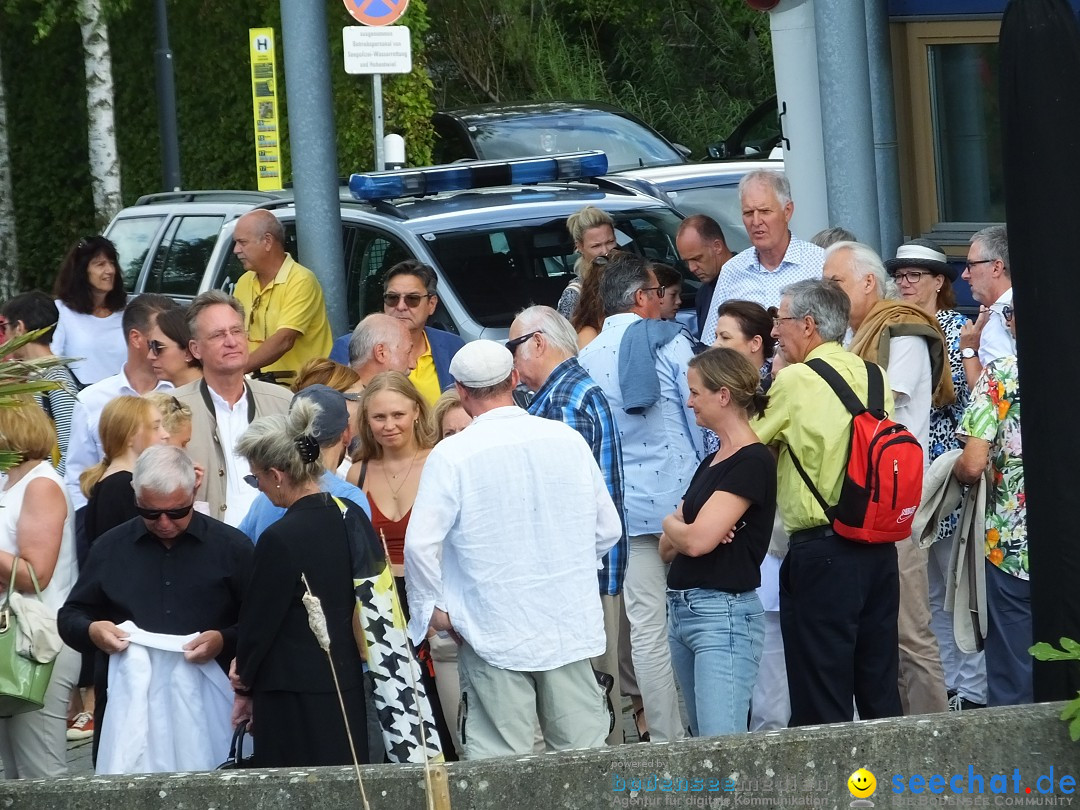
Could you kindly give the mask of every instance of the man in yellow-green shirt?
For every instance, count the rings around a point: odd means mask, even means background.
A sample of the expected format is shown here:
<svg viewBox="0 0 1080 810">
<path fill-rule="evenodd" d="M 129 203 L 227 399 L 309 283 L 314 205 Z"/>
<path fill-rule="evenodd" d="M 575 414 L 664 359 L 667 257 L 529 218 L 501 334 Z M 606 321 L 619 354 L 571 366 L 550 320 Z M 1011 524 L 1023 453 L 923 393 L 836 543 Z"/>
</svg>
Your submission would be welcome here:
<svg viewBox="0 0 1080 810">
<path fill-rule="evenodd" d="M 437 276 L 431 267 L 416 260 L 406 260 L 395 265 L 387 271 L 384 281 L 384 313 L 402 321 L 409 330 L 412 341 L 409 378 L 429 404 L 433 405 L 444 390 L 452 386 L 453 382 L 449 372 L 450 360 L 465 343 L 457 335 L 427 326 L 428 319 L 434 314 L 438 305 Z"/>
<path fill-rule="evenodd" d="M 845 350 L 840 343 L 848 326 L 850 301 L 835 281 L 803 280 L 785 288 L 772 333 L 788 366 L 779 373 L 769 392 L 769 406 L 753 425 L 760 439 L 778 454 L 777 505 L 791 544 L 781 570 L 781 623 L 788 674 L 792 726 L 853 720 L 853 699 L 863 720 L 902 714 L 897 686 L 899 585 L 896 550 L 892 544 L 861 544 L 835 535 L 826 516 L 794 466 L 792 451 L 827 502 L 837 502 L 847 463 L 852 418 L 830 386 L 804 362 L 817 357 L 835 368 L 864 403 L 869 389 L 865 361 Z M 886 381 L 885 408 L 891 413 L 894 404 Z"/>
<path fill-rule="evenodd" d="M 284 249 L 284 230 L 279 220 L 269 211 L 258 209 L 242 216 L 234 227 L 234 251 L 247 272 L 237 282 L 234 295 L 245 308 L 250 356 L 246 371 L 284 372 L 280 381 L 288 384 L 299 369 L 309 359 L 328 356 L 333 342 L 320 283 L 311 271 L 296 262 Z"/>
</svg>

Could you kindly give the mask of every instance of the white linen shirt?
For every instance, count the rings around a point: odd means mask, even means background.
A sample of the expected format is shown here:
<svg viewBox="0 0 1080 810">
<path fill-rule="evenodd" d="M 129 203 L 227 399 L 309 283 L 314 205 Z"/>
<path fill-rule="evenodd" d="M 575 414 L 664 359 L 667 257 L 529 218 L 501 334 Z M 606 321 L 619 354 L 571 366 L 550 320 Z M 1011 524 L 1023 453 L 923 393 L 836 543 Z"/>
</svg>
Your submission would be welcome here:
<svg viewBox="0 0 1080 810">
<path fill-rule="evenodd" d="M 632 312 L 607 316 L 600 334 L 580 352 L 578 360 L 607 396 L 618 427 L 623 453 L 624 505 L 629 537 L 662 533 L 662 519 L 676 510 L 704 454 L 703 435 L 693 412 L 687 405 L 689 391 L 686 374 L 687 364 L 693 356 L 693 347 L 683 334 L 657 349 L 656 371 L 660 384 L 660 399 L 641 414 L 626 414 L 619 378 L 619 354 L 624 332 L 641 317 Z"/>
<path fill-rule="evenodd" d="M 65 466 L 64 483 L 72 502 L 73 508 L 77 510 L 86 505 L 87 500 L 80 490 L 79 477 L 84 470 L 100 462 L 104 456 L 99 431 L 100 414 L 109 401 L 120 396 L 140 396 L 139 392 L 134 389 L 126 375 L 126 362 L 119 373 L 87 387 L 79 393 L 72 414 L 68 449 Z M 166 391 L 174 389 L 172 383 L 162 380 L 155 387 L 154 391 Z"/>
<path fill-rule="evenodd" d="M 593 455 L 581 435 L 563 423 L 534 416 L 515 406 L 504 406 L 479 415 L 465 432 L 446 438 L 432 450 L 424 466 L 404 545 L 405 570 L 411 618 L 408 631 L 417 646 L 426 636 L 434 608 L 446 610 L 455 629 L 485 662 L 496 667 L 517 671 L 546 671 L 604 653 L 606 645 L 597 577 L 600 560 L 622 535 L 621 521 Z"/>
<path fill-rule="evenodd" d="M 233 406 L 210 387 L 206 386 L 214 406 L 218 438 L 224 451 L 226 480 L 226 510 L 220 519 L 230 526 L 239 527 L 260 492 L 243 480 L 251 471 L 248 461 L 236 453 L 235 448 L 239 439 L 248 428 L 249 402 L 247 396 L 241 396 Z"/>
<path fill-rule="evenodd" d="M 756 248 L 752 246 L 742 251 L 724 264 L 718 277 L 701 339 L 706 346 L 712 346 L 716 339 L 717 311 L 720 305 L 729 300 L 747 300 L 755 302 L 766 308 L 780 305 L 781 290 L 788 285 L 806 279 L 820 279 L 823 271 L 824 251 L 815 245 L 792 236 L 781 264 L 774 270 L 770 270 L 761 265 Z"/>
</svg>

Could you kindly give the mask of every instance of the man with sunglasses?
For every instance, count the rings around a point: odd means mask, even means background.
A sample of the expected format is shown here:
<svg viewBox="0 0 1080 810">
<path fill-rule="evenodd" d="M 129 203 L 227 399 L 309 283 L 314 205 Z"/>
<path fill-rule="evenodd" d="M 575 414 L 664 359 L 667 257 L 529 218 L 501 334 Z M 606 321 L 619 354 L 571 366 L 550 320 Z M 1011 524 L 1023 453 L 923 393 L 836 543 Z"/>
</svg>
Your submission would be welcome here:
<svg viewBox="0 0 1080 810">
<path fill-rule="evenodd" d="M 105 533 L 95 542 L 76 583 L 57 618 L 60 635 L 68 645 L 82 652 L 100 651 L 104 657 L 122 653 L 129 648 L 129 633 L 117 626 L 129 620 L 143 631 L 173 635 L 198 634 L 182 646 L 184 660 L 194 665 L 215 661 L 226 674 L 235 651 L 237 618 L 253 561 L 253 545 L 241 532 L 193 510 L 199 477 L 190 458 L 179 448 L 159 444 L 143 452 L 133 470 L 133 485 L 139 516 Z M 95 669 L 95 729 L 102 729 L 108 687 L 108 664 L 101 656 Z M 176 718 L 176 722 L 189 723 L 190 717 Z M 94 752 L 96 761 L 98 737 L 95 731 Z"/>
<path fill-rule="evenodd" d="M 238 220 L 233 233 L 234 251 L 246 271 L 238 281 L 234 293 L 248 314 L 247 330 L 250 354 L 246 370 L 277 373 L 290 379 L 308 359 L 327 357 L 333 342 L 320 283 L 310 270 L 296 262 L 284 249 L 284 227 L 270 211 L 259 209 L 247 213 Z"/>
</svg>

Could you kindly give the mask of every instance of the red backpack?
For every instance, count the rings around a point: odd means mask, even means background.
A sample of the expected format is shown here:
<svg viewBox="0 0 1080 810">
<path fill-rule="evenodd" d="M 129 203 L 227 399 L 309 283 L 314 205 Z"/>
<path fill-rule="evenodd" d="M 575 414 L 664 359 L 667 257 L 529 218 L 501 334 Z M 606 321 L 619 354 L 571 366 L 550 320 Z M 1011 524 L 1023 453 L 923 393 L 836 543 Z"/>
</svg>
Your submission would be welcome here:
<svg viewBox="0 0 1080 810">
<path fill-rule="evenodd" d="M 805 363 L 824 379 L 852 415 L 852 422 L 847 464 L 839 501 L 830 507 L 807 475 L 793 451 L 791 457 L 796 469 L 822 508 L 836 534 L 847 539 L 867 543 L 887 543 L 900 541 L 910 536 L 913 518 L 921 500 L 924 465 L 923 451 L 917 440 L 907 428 L 889 419 L 884 409 L 884 374 L 876 364 L 865 361 L 868 378 L 868 403 L 864 406 L 840 374 L 824 360 L 814 359 Z"/>
</svg>

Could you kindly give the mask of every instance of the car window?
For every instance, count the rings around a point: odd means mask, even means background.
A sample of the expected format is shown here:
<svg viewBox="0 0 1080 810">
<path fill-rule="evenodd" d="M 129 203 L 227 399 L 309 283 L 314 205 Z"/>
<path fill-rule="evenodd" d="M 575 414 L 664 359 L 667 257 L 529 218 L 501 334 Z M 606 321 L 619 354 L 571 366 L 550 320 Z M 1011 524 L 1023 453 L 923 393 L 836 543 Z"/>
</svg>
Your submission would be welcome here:
<svg viewBox="0 0 1080 810">
<path fill-rule="evenodd" d="M 136 285 L 147 255 L 164 220 L 164 215 L 148 216 L 116 219 L 110 225 L 105 234 L 114 244 L 117 250 L 125 288 L 129 292 L 136 292 Z"/>
<path fill-rule="evenodd" d="M 155 255 L 144 286 L 145 291 L 169 295 L 190 296 L 196 295 L 208 261 L 224 221 L 224 215 L 191 215 L 175 218 L 169 225 L 167 231 Z"/>
<path fill-rule="evenodd" d="M 540 115 L 517 119 L 508 119 L 469 127 L 473 142 L 480 159 L 495 160 L 599 149 L 607 153 L 609 172 L 646 166 L 684 163 L 683 155 L 639 123 L 611 113 L 578 113 L 561 113 L 557 116 Z"/>
<path fill-rule="evenodd" d="M 475 159 L 475 152 L 461 127 L 454 121 L 436 117 L 433 121 L 436 137 L 433 149 L 433 164 L 444 164 L 463 159 Z"/>
<path fill-rule="evenodd" d="M 720 186 L 688 189 L 676 191 L 668 191 L 669 200 L 683 215 L 702 214 L 712 217 L 722 228 L 726 243 L 733 252 L 737 253 L 751 245 L 742 221 L 741 204 L 737 185 Z"/>
<path fill-rule="evenodd" d="M 575 258 L 572 240 L 566 230 L 565 217 L 553 220 L 504 223 L 492 228 L 474 227 L 468 230 L 435 234 L 430 245 L 444 275 L 460 301 L 478 323 L 486 327 L 507 328 L 519 310 L 532 304 L 556 305 L 561 294 L 572 277 Z M 638 253 L 652 260 L 675 264 L 678 258 L 674 246 L 674 236 L 680 220 L 677 214 L 662 208 L 636 212 L 612 212 L 616 223 L 616 238 L 620 248 Z"/>
<path fill-rule="evenodd" d="M 382 312 L 383 277 L 389 268 L 412 256 L 401 243 L 384 233 L 373 229 L 347 224 L 345 228 L 346 234 L 345 245 L 346 289 L 349 324 L 353 326 L 368 314 Z"/>
</svg>

